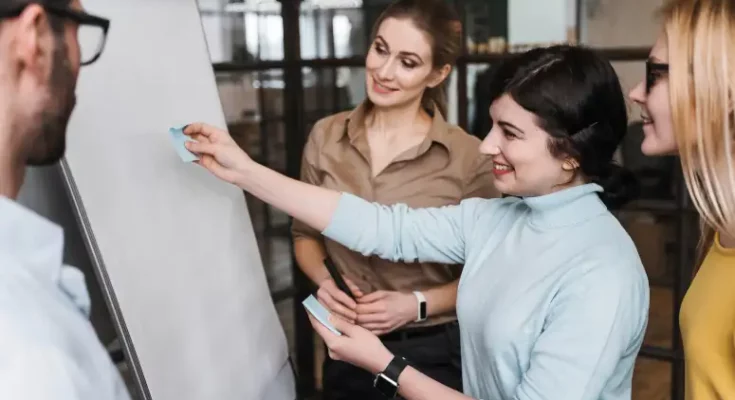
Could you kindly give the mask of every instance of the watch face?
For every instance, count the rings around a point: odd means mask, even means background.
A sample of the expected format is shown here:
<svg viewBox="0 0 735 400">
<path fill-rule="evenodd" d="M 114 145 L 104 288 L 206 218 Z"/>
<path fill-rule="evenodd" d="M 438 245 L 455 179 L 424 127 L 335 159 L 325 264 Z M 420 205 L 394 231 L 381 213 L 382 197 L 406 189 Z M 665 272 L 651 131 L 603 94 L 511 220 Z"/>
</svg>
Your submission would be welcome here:
<svg viewBox="0 0 735 400">
<path fill-rule="evenodd" d="M 381 373 L 377 375 L 374 385 L 376 389 L 386 396 L 390 398 L 394 398 L 398 391 L 398 387 L 397 383 L 388 378 Z"/>
<path fill-rule="evenodd" d="M 427 315 L 427 311 L 426 302 L 421 302 L 420 305 L 420 318 L 422 319 L 426 319 Z"/>
</svg>

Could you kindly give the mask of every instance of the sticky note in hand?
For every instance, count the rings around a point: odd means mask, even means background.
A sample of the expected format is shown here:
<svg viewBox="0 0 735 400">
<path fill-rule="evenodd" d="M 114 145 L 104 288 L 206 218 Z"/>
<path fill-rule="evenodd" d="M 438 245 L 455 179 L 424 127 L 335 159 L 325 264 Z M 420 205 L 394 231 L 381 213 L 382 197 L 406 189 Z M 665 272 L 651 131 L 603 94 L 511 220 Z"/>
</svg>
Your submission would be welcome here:
<svg viewBox="0 0 735 400">
<path fill-rule="evenodd" d="M 183 128 L 170 128 L 169 132 L 174 144 L 174 146 L 180 158 L 185 162 L 191 162 L 200 159 L 196 155 L 192 153 L 186 148 L 185 143 L 188 141 L 193 141 L 193 139 L 183 133 Z"/>
<path fill-rule="evenodd" d="M 313 316 L 322 324 L 338 336 L 342 335 L 329 321 L 329 312 L 313 295 L 309 295 L 302 303 L 309 313 Z"/>
</svg>

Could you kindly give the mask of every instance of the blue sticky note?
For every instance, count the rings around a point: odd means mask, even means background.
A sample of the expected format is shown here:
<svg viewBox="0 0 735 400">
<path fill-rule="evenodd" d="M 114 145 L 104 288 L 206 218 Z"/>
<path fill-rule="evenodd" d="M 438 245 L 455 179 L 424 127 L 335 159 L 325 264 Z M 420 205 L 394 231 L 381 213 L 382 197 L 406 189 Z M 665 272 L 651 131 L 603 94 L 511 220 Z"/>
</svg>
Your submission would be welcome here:
<svg viewBox="0 0 735 400">
<path fill-rule="evenodd" d="M 342 335 L 329 321 L 329 317 L 330 313 L 313 295 L 309 295 L 302 303 L 309 313 L 314 316 L 317 320 L 331 331 L 337 335 L 341 336 Z"/>
<path fill-rule="evenodd" d="M 174 147 L 182 161 L 187 162 L 191 162 L 200 159 L 196 155 L 192 153 L 186 148 L 185 143 L 188 141 L 193 141 L 193 139 L 183 133 L 183 128 L 170 128 L 169 131 L 171 137 L 173 141 Z"/>
</svg>

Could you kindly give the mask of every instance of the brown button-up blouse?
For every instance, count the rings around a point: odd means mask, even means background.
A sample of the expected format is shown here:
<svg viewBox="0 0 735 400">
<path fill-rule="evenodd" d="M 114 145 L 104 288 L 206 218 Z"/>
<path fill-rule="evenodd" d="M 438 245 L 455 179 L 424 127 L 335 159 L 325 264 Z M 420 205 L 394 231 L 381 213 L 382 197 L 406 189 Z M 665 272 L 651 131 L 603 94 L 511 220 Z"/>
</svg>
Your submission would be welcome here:
<svg viewBox="0 0 735 400">
<path fill-rule="evenodd" d="M 492 163 L 489 157 L 479 153 L 479 139 L 446 122 L 439 112 L 434 112 L 432 124 L 426 138 L 420 145 L 401 154 L 376 177 L 371 177 L 370 152 L 366 137 L 365 118 L 368 105 L 364 103 L 353 111 L 336 114 L 317 121 L 311 132 L 303 152 L 301 179 L 305 182 L 331 189 L 356 195 L 370 201 L 386 204 L 404 203 L 411 207 L 433 207 L 457 204 L 463 199 L 474 197 L 499 197 L 492 183 Z M 462 267 L 430 263 L 394 263 L 374 256 L 366 257 L 324 237 L 317 231 L 295 219 L 292 226 L 294 240 L 309 236 L 324 241 L 327 252 L 343 274 L 354 282 L 366 293 L 381 290 L 409 292 L 416 290 L 421 291 L 448 283 L 459 278 Z M 433 325 L 456 320 L 456 313 L 434 316 L 415 326 Z"/>
</svg>

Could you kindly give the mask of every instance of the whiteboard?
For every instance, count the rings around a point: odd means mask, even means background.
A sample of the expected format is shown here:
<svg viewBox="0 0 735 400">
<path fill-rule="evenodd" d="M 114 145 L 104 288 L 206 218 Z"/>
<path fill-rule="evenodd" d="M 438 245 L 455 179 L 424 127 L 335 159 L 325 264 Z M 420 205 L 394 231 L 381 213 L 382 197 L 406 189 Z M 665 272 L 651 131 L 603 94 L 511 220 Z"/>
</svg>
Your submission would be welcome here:
<svg viewBox="0 0 735 400">
<path fill-rule="evenodd" d="M 294 400 L 295 391 L 285 335 L 272 302 L 242 191 L 224 184 L 193 164 L 182 164 L 170 142 L 168 128 L 199 120 L 225 127 L 225 122 L 195 0 L 84 0 L 87 11 L 111 19 L 111 26 L 104 54 L 94 65 L 82 68 L 77 89 L 78 103 L 69 125 L 67 154 L 60 168 L 91 257 L 144 399 L 158 400 Z"/>
</svg>

